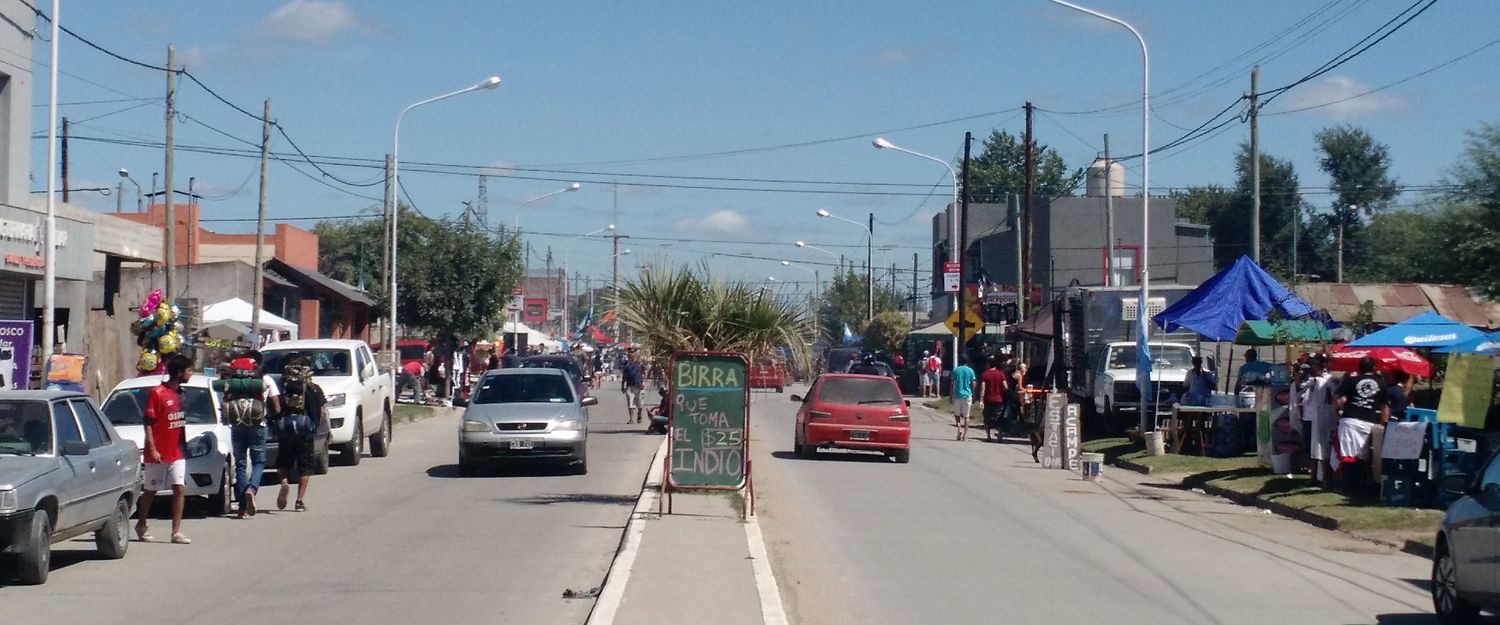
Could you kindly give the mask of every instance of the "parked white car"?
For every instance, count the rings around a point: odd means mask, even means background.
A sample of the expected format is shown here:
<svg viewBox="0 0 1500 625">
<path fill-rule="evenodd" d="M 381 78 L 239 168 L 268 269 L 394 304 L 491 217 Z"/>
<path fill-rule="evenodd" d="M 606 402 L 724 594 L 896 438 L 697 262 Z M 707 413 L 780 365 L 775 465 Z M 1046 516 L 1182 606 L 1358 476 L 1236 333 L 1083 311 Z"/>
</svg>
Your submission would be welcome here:
<svg viewBox="0 0 1500 625">
<path fill-rule="evenodd" d="M 1136 344 L 1132 342 L 1112 342 L 1092 357 L 1088 383 L 1095 410 L 1105 432 L 1122 432 L 1140 422 L 1140 392 L 1136 385 Z M 1147 404 L 1159 417 L 1171 413 L 1169 396 L 1180 398 L 1185 394 L 1187 372 L 1191 367 L 1191 360 L 1196 354 L 1192 345 L 1152 341 L 1150 345 L 1153 366 L 1151 377 L 1158 396 Z"/>
<path fill-rule="evenodd" d="M 231 427 L 224 423 L 220 398 L 211 389 L 212 378 L 195 374 L 182 388 L 181 394 L 186 423 L 186 495 L 192 497 L 206 497 L 208 514 L 224 515 L 230 513 L 233 500 L 232 487 L 233 476 Z M 161 384 L 165 376 L 149 375 L 125 380 L 118 384 L 106 398 L 102 410 L 121 437 L 131 441 L 139 448 L 144 449 L 144 413 L 150 390 Z"/>
<path fill-rule="evenodd" d="M 330 445 L 338 449 L 340 463 L 347 465 L 357 465 L 362 458 L 367 438 L 372 457 L 383 457 L 388 455 L 392 438 L 392 414 L 395 383 L 391 373 L 379 371 L 368 344 L 358 340 L 315 339 L 277 342 L 262 348 L 263 371 L 276 377 L 278 382 L 285 366 L 296 355 L 310 358 L 314 380 L 326 395 L 330 434 Z"/>
</svg>

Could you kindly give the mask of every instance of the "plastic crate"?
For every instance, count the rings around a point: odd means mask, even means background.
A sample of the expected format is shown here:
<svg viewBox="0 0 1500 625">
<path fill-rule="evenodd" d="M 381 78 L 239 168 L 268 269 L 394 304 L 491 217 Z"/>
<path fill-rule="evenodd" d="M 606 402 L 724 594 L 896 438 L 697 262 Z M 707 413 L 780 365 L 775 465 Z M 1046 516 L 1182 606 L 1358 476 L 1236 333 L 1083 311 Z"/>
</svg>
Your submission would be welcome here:
<svg viewBox="0 0 1500 625">
<path fill-rule="evenodd" d="M 1437 423 L 1437 411 L 1433 409 L 1428 409 L 1408 407 L 1403 415 L 1393 415 L 1393 419 L 1404 421 L 1433 423 Z"/>
<path fill-rule="evenodd" d="M 1387 474 L 1382 485 L 1382 497 L 1386 505 L 1394 507 L 1418 507 L 1428 504 L 1432 498 L 1432 490 L 1428 481 L 1423 479 L 1411 479 Z"/>
<path fill-rule="evenodd" d="M 1425 478 L 1428 462 L 1424 459 L 1396 460 L 1385 459 L 1382 463 L 1382 473 L 1387 476 L 1393 476 L 1414 479 Z"/>
<path fill-rule="evenodd" d="M 1441 481 L 1444 476 L 1461 473 L 1472 476 L 1479 468 L 1480 460 L 1478 454 L 1455 450 L 1434 450 L 1432 454 L 1432 473 L 1430 477 L 1434 481 Z"/>
</svg>

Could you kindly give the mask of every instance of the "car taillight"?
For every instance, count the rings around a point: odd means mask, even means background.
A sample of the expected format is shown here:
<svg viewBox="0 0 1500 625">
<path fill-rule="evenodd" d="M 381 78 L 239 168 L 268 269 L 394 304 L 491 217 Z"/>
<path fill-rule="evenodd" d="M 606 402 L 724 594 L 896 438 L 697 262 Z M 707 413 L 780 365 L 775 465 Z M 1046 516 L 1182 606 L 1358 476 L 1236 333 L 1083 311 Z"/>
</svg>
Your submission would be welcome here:
<svg viewBox="0 0 1500 625">
<path fill-rule="evenodd" d="M 816 418 L 832 418 L 832 413 L 825 411 L 821 411 L 813 410 L 808 413 L 809 417 Z"/>
<path fill-rule="evenodd" d="M 890 416 L 888 420 L 895 421 L 909 421 L 909 414 L 899 413 Z"/>
</svg>

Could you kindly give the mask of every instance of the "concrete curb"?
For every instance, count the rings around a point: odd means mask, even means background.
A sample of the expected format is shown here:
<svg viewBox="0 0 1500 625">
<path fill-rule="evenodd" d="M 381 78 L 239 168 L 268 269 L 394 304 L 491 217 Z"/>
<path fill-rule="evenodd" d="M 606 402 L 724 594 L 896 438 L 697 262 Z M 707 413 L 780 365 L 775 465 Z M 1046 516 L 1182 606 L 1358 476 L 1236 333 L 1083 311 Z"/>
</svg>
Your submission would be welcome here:
<svg viewBox="0 0 1500 625">
<path fill-rule="evenodd" d="M 624 594 L 641 541 L 644 530 L 644 519 L 653 514 L 661 491 L 664 468 L 662 460 L 666 452 L 668 440 L 664 437 L 653 457 L 631 516 L 622 535 L 620 544 L 602 583 L 599 595 L 585 621 L 586 625 L 611 625 L 623 600 Z"/>
<path fill-rule="evenodd" d="M 1337 519 L 1306 510 L 1293 507 L 1253 495 L 1238 492 L 1209 484 L 1205 481 L 1188 475 L 1179 482 L 1183 486 L 1201 489 L 1206 494 L 1227 499 L 1241 505 L 1265 509 L 1282 516 L 1324 529 L 1343 532 L 1357 538 L 1378 544 L 1409 554 L 1429 559 L 1435 556 L 1434 550 L 1431 546 L 1412 540 L 1396 542 L 1353 532 L 1343 529 Z M 1115 459 L 1112 466 L 1149 476 L 1152 472 L 1151 467 L 1124 460 Z"/>
</svg>

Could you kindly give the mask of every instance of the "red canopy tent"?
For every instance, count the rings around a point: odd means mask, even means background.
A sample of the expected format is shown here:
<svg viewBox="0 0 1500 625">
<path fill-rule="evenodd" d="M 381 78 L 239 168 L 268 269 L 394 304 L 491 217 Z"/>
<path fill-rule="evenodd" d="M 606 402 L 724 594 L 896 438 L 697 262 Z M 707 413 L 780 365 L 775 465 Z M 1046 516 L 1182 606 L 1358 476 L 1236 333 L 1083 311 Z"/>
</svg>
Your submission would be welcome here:
<svg viewBox="0 0 1500 625">
<path fill-rule="evenodd" d="M 1368 356 L 1375 360 L 1377 372 L 1401 371 L 1413 376 L 1422 377 L 1431 377 L 1433 369 L 1432 364 L 1411 349 L 1396 347 L 1351 348 L 1340 346 L 1331 354 L 1330 369 L 1334 371 L 1349 372 L 1356 372 L 1361 359 Z"/>
</svg>

